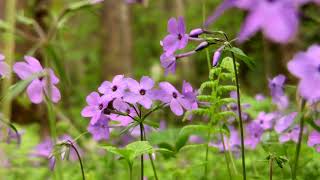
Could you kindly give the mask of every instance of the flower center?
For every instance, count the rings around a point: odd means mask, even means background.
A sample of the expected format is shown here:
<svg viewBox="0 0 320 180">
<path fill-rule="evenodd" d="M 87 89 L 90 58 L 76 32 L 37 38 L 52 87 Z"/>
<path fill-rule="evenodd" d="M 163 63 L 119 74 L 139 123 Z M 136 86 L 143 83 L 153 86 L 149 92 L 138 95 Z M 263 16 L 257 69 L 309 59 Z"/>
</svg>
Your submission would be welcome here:
<svg viewBox="0 0 320 180">
<path fill-rule="evenodd" d="M 112 114 L 111 113 L 110 109 L 107 108 L 106 107 L 103 111 L 104 114 L 108 115 Z"/>
<path fill-rule="evenodd" d="M 178 34 L 178 39 L 181 40 L 182 39 L 182 35 L 180 34 Z"/>
<path fill-rule="evenodd" d="M 146 90 L 142 89 L 138 92 L 142 95 L 145 95 L 146 94 Z"/>
<path fill-rule="evenodd" d="M 318 65 L 317 70 L 320 74 L 320 65 Z"/>
<path fill-rule="evenodd" d="M 113 93 L 114 92 L 117 90 L 117 86 L 113 86 L 112 89 Z"/>
<path fill-rule="evenodd" d="M 260 136 L 256 133 L 254 133 L 254 137 L 257 138 Z"/>
<path fill-rule="evenodd" d="M 260 120 L 260 124 L 263 124 L 264 123 L 263 120 Z"/>
<path fill-rule="evenodd" d="M 178 95 L 176 92 L 173 92 L 172 94 L 173 98 L 175 98 L 176 99 Z"/>
<path fill-rule="evenodd" d="M 127 109 L 126 112 L 128 114 L 130 114 L 130 109 Z"/>
<path fill-rule="evenodd" d="M 37 78 L 41 81 L 45 78 L 43 77 L 42 77 Z"/>
<path fill-rule="evenodd" d="M 103 104 L 99 104 L 98 108 L 100 109 L 98 110 L 102 110 L 103 106 Z"/>
</svg>

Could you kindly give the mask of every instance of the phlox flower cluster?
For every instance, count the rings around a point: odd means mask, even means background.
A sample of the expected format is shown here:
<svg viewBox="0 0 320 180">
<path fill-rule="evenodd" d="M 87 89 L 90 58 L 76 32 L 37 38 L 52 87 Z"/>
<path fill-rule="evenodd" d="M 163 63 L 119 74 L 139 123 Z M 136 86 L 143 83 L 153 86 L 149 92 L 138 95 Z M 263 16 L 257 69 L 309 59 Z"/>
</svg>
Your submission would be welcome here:
<svg viewBox="0 0 320 180">
<path fill-rule="evenodd" d="M 154 80 L 147 76 L 143 76 L 139 81 L 131 78 L 127 78 L 123 75 L 116 75 L 112 81 L 106 81 L 102 83 L 98 89 L 98 92 L 92 92 L 86 97 L 87 105 L 82 111 L 81 116 L 90 118 L 90 122 L 87 130 L 92 134 L 95 140 L 109 139 L 110 127 L 109 122 L 112 121 L 118 122 L 114 126 L 127 126 L 135 121 L 140 122 L 144 117 L 149 115 L 156 110 L 163 107 L 169 106 L 171 110 L 175 115 L 179 116 L 183 115 L 184 111 L 195 109 L 198 107 L 196 96 L 197 94 L 190 84 L 186 82 L 183 83 L 182 92 L 179 92 L 173 85 L 168 82 L 160 82 L 156 89 Z"/>
</svg>

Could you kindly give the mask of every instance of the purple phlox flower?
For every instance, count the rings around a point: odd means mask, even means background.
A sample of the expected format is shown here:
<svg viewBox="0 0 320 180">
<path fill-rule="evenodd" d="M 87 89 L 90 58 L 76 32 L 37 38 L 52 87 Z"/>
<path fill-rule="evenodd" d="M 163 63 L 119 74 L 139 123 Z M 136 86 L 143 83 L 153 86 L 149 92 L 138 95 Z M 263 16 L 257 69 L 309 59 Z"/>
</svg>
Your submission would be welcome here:
<svg viewBox="0 0 320 180">
<path fill-rule="evenodd" d="M 133 122 L 133 118 L 137 116 L 137 114 L 133 107 L 130 106 L 125 102 L 121 99 L 115 99 L 113 103 L 113 106 L 116 111 L 127 114 L 129 115 L 122 115 L 114 114 L 110 116 L 111 120 L 113 120 L 119 122 L 118 126 L 127 126 L 131 123 Z"/>
<path fill-rule="evenodd" d="M 289 129 L 281 133 L 279 137 L 279 141 L 280 143 L 284 143 L 289 141 L 293 141 L 297 143 L 298 141 L 299 134 L 300 130 L 300 127 L 297 125 L 292 128 L 289 128 Z"/>
<path fill-rule="evenodd" d="M 211 146 L 216 147 L 222 152 L 224 152 L 226 150 L 230 150 L 234 152 L 235 152 L 239 151 L 241 142 L 240 139 L 239 134 L 237 130 L 237 129 L 232 126 L 229 126 L 230 134 L 230 136 L 224 135 L 223 136 L 223 143 L 221 139 L 220 140 L 218 143 L 210 143 Z M 224 142 L 224 146 L 223 144 Z"/>
<path fill-rule="evenodd" d="M 163 45 L 163 48 L 167 56 L 174 54 L 175 51 L 186 47 L 188 42 L 188 34 L 186 34 L 186 29 L 183 17 L 179 17 L 178 20 L 174 18 L 170 18 L 168 22 L 168 28 L 167 28 L 169 35 L 166 36 L 163 40 L 161 44 Z"/>
<path fill-rule="evenodd" d="M 113 78 L 112 82 L 106 81 L 104 81 L 98 89 L 98 91 L 106 96 L 107 99 L 118 98 L 124 97 L 123 96 L 125 91 L 127 87 L 127 82 L 125 77 L 124 79 L 124 75 L 117 75 Z"/>
<path fill-rule="evenodd" d="M 298 89 L 301 96 L 305 98 L 309 101 L 314 101 L 319 100 L 320 96 L 320 91 L 317 90 L 320 88 L 320 58 L 319 60 L 320 54 L 320 46 L 316 44 L 311 46 L 310 46 L 306 52 L 301 52 L 297 53 L 294 57 L 288 64 L 288 69 L 292 74 L 300 79 L 298 86 Z"/>
<path fill-rule="evenodd" d="M 308 143 L 307 141 L 308 146 L 313 147 L 315 147 L 317 152 L 320 152 L 320 132 L 319 132 L 315 130 L 311 132 L 308 138 Z"/>
<path fill-rule="evenodd" d="M 265 100 L 266 97 L 264 95 L 259 93 L 260 94 L 256 94 L 255 98 L 257 101 L 261 101 Z"/>
<path fill-rule="evenodd" d="M 253 121 L 256 121 L 260 126 L 263 130 L 271 129 L 273 125 L 274 121 L 274 120 L 277 116 L 277 114 L 275 113 L 269 113 L 261 112 L 257 115 L 259 116 Z"/>
<path fill-rule="evenodd" d="M 10 70 L 10 68 L 8 64 L 3 60 L 5 60 L 5 56 L 2 54 L 0 54 L 0 77 L 4 77 L 9 74 Z"/>
<path fill-rule="evenodd" d="M 223 50 L 225 46 L 221 46 L 221 47 L 217 49 L 214 53 L 213 57 L 212 66 L 215 67 L 217 66 L 221 56 Z"/>
<path fill-rule="evenodd" d="M 44 158 L 49 160 L 49 167 L 52 171 L 54 169 L 55 163 L 55 158 L 51 155 L 53 150 L 53 145 L 54 147 L 52 140 L 49 138 L 47 138 L 44 140 L 39 144 L 35 147 L 31 154 L 31 156 L 36 157 Z"/>
<path fill-rule="evenodd" d="M 191 109 L 196 109 L 198 108 L 198 104 L 197 99 L 198 91 L 193 89 L 193 88 L 190 83 L 184 80 L 183 83 L 182 90 L 182 94 L 186 100 L 187 99 L 192 105 L 191 104 Z"/>
<path fill-rule="evenodd" d="M 16 74 L 23 80 L 25 80 L 29 78 L 33 75 L 37 73 L 42 73 L 46 71 L 49 72 L 50 79 L 50 83 L 48 86 L 47 78 L 43 77 L 40 77 L 31 81 L 27 88 L 27 93 L 32 103 L 38 104 L 42 102 L 45 94 L 49 97 L 49 91 L 48 87 L 52 88 L 51 89 L 51 100 L 56 103 L 61 99 L 61 95 L 59 90 L 55 85 L 59 83 L 59 80 L 54 73 L 52 69 L 48 68 L 49 69 L 43 69 L 43 68 L 38 60 L 33 57 L 29 56 L 25 56 L 24 58 L 26 62 L 18 62 L 14 64 L 13 69 Z"/>
<path fill-rule="evenodd" d="M 165 75 L 169 75 L 168 74 L 170 71 L 173 75 L 175 73 L 176 69 L 176 58 L 174 54 L 168 55 L 165 53 L 163 53 L 160 57 L 161 66 L 164 68 L 165 68 Z"/>
<path fill-rule="evenodd" d="M 94 124 L 92 124 L 90 123 L 87 129 L 92 135 L 94 140 L 98 141 L 103 140 L 108 140 L 109 138 L 109 126 L 108 124 L 110 119 L 108 118 L 110 117 L 101 116 L 98 121 Z"/>
<path fill-rule="evenodd" d="M 191 102 L 183 96 L 185 95 L 180 94 L 176 89 L 174 86 L 167 82 L 163 82 L 159 83 L 159 87 L 160 87 L 162 91 L 161 96 L 159 96 L 159 98 L 161 101 L 170 105 L 170 108 L 175 115 L 180 116 L 183 114 L 183 108 L 185 108 L 187 110 L 191 110 L 192 108 L 193 103 L 189 103 Z"/>
<path fill-rule="evenodd" d="M 250 149 L 255 149 L 258 144 L 261 140 L 262 135 L 264 131 L 262 127 L 256 122 L 254 121 L 250 123 L 246 126 L 246 136 L 244 142 L 245 140 L 245 146 Z"/>
<path fill-rule="evenodd" d="M 268 38 L 273 41 L 279 43 L 286 43 L 292 40 L 295 36 L 297 32 L 299 23 L 298 14 L 297 9 L 295 5 L 292 1 L 278 1 L 260 0 L 254 7 L 250 9 L 249 14 L 248 14 L 239 34 L 239 42 L 243 42 L 255 34 L 257 31 L 262 30 L 263 34 Z"/>
<path fill-rule="evenodd" d="M 280 133 L 286 130 L 287 129 L 293 124 L 294 120 L 298 113 L 297 112 L 293 112 L 289 114 L 284 116 L 277 120 L 276 120 L 274 128 L 277 133 Z"/>
<path fill-rule="evenodd" d="M 107 108 L 109 101 L 102 96 L 102 97 L 96 92 L 92 92 L 87 96 L 86 101 L 88 105 L 82 110 L 81 115 L 84 117 L 91 117 L 91 119 L 90 124 L 94 125 L 100 118 L 104 112 L 105 109 Z"/>
<path fill-rule="evenodd" d="M 284 85 L 286 77 L 283 75 L 281 74 L 277 76 L 270 80 L 269 81 L 269 87 L 271 94 L 273 103 L 275 103 L 278 107 L 280 110 L 284 109 L 288 107 L 289 103 L 288 97 L 285 95 L 284 90 Z"/>
<path fill-rule="evenodd" d="M 254 7 L 260 0 L 224 0 L 215 10 L 212 15 L 209 16 L 205 23 L 205 26 L 207 26 L 214 22 L 227 10 L 231 8 L 236 7 L 244 10 L 248 10 Z"/>
<path fill-rule="evenodd" d="M 130 91 L 130 92 L 127 93 L 124 98 L 125 101 L 133 104 L 137 103 L 140 104 L 147 109 L 151 108 L 153 101 L 152 103 L 153 97 L 153 91 L 152 89 L 154 85 L 154 81 L 149 77 L 147 76 L 143 76 L 140 81 L 140 83 L 133 79 L 129 78 L 127 79 L 128 87 Z"/>
</svg>

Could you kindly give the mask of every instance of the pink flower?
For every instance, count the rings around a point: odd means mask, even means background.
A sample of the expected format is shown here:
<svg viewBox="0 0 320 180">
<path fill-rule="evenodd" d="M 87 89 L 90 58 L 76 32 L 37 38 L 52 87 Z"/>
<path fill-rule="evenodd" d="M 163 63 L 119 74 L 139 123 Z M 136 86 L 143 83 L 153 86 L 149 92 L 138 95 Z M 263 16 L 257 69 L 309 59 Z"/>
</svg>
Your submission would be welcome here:
<svg viewBox="0 0 320 180">
<path fill-rule="evenodd" d="M 54 73 L 52 69 L 48 68 L 49 69 L 44 69 L 41 65 L 39 61 L 33 57 L 29 56 L 25 56 L 24 58 L 26 62 L 18 62 L 14 64 L 13 68 L 14 72 L 18 75 L 20 79 L 25 80 L 32 77 L 32 75 L 39 73 L 48 72 L 49 72 L 50 80 L 49 85 L 46 77 L 40 77 L 36 79 L 33 79 L 27 88 L 27 93 L 32 103 L 38 104 L 42 102 L 44 97 L 44 94 L 48 96 L 49 96 L 49 91 L 48 87 L 50 87 L 51 93 L 51 100 L 56 103 L 61 99 L 61 95 L 59 90 L 55 85 L 59 83 L 59 80 Z"/>
</svg>

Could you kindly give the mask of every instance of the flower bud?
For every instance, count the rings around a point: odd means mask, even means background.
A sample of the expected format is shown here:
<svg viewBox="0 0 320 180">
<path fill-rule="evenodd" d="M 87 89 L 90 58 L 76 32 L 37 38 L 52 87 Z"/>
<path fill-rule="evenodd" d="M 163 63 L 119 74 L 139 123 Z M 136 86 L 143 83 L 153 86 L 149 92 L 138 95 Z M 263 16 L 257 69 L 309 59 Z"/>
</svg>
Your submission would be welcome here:
<svg viewBox="0 0 320 180">
<path fill-rule="evenodd" d="M 195 38 L 202 34 L 203 34 L 204 31 L 200 28 L 198 28 L 191 30 L 191 31 L 189 35 L 190 37 L 194 37 Z"/>
<path fill-rule="evenodd" d="M 217 66 L 218 63 L 220 59 L 222 51 L 223 51 L 224 47 L 225 46 L 222 46 L 216 50 L 213 56 L 213 60 L 212 63 L 213 67 Z"/>
<path fill-rule="evenodd" d="M 202 42 L 195 48 L 195 51 L 199 51 L 204 49 L 209 46 L 209 43 L 206 41 Z"/>
</svg>

